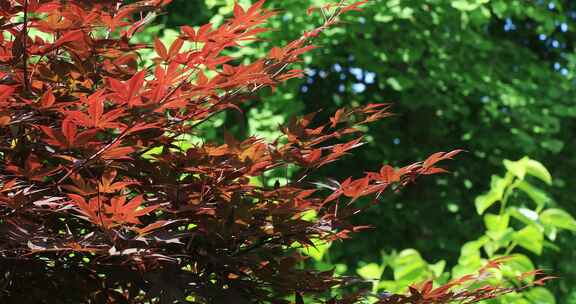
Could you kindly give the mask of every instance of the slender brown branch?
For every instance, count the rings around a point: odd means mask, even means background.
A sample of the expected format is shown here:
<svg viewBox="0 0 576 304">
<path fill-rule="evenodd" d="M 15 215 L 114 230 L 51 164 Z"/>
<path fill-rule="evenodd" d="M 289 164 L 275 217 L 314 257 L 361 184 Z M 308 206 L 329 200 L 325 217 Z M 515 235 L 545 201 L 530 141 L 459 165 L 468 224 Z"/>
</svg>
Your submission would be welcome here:
<svg viewBox="0 0 576 304">
<path fill-rule="evenodd" d="M 27 26 L 28 22 L 28 0 L 25 0 L 24 5 L 24 19 L 22 31 L 21 35 L 22 37 L 21 44 L 22 42 L 23 56 L 23 73 L 24 87 L 26 92 L 29 92 L 30 88 L 29 78 L 28 73 L 28 59 L 27 46 L 28 30 Z"/>
</svg>

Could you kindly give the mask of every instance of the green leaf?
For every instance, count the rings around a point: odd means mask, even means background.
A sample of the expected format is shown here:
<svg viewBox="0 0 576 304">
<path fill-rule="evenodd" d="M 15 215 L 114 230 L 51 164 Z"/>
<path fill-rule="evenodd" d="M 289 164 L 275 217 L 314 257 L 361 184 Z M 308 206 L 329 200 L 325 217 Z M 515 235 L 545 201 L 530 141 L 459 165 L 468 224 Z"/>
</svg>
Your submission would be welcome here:
<svg viewBox="0 0 576 304">
<path fill-rule="evenodd" d="M 422 258 L 418 251 L 411 249 L 407 249 L 400 252 L 393 262 L 392 266 L 394 270 L 394 278 L 397 280 L 401 280 L 407 282 L 412 283 L 423 277 L 426 273 L 427 267 L 427 263 Z"/>
<path fill-rule="evenodd" d="M 505 188 L 509 185 L 511 179 L 507 178 L 502 178 L 493 174 L 491 182 L 491 188 L 489 192 L 485 194 L 478 196 L 475 200 L 475 206 L 477 211 L 480 215 L 491 206 L 496 202 L 502 199 Z"/>
<path fill-rule="evenodd" d="M 334 270 L 335 274 L 342 275 L 346 273 L 348 269 L 348 266 L 345 264 L 340 263 L 335 265 L 334 266 Z"/>
<path fill-rule="evenodd" d="M 162 146 L 157 146 L 159 147 L 154 147 L 150 149 L 150 150 L 143 154 L 142 155 L 143 158 L 147 159 L 151 159 L 151 160 L 155 159 L 155 156 L 162 154 L 163 148 Z"/>
<path fill-rule="evenodd" d="M 543 232 L 539 230 L 535 225 L 529 225 L 517 232 L 515 234 L 513 238 L 519 245 L 528 250 L 538 255 L 542 254 L 543 243 L 544 239 Z"/>
<path fill-rule="evenodd" d="M 539 215 L 534 211 L 530 209 L 522 207 L 519 208 L 515 207 L 508 207 L 507 209 L 507 213 L 508 213 L 513 217 L 528 225 L 531 224 L 535 223 L 538 219 Z"/>
<path fill-rule="evenodd" d="M 517 187 L 526 193 L 538 206 L 538 207 L 542 207 L 544 206 L 551 201 L 551 198 L 542 190 L 525 181 L 521 181 L 523 182 L 518 183 Z"/>
<path fill-rule="evenodd" d="M 489 258 L 493 257 L 497 250 L 499 250 L 501 247 L 499 243 L 497 242 L 487 242 L 483 247 L 486 253 Z"/>
<path fill-rule="evenodd" d="M 504 1 L 493 1 L 492 4 L 492 8 L 496 15 L 500 17 L 502 17 L 505 13 L 507 9 L 507 3 Z"/>
<path fill-rule="evenodd" d="M 547 238 L 552 241 L 555 241 L 557 236 L 558 230 L 558 228 L 550 225 L 548 224 L 543 224 L 544 229 L 544 233 Z"/>
<path fill-rule="evenodd" d="M 458 263 L 464 265 L 480 262 L 481 257 L 480 252 L 480 248 L 489 241 L 489 237 L 483 236 L 477 240 L 468 242 L 464 244 L 461 248 L 461 253 L 459 258 Z"/>
<path fill-rule="evenodd" d="M 560 140 L 556 139 L 550 139 L 541 142 L 541 146 L 546 149 L 549 150 L 554 153 L 558 153 L 562 151 L 564 147 L 564 142 Z"/>
<path fill-rule="evenodd" d="M 510 277 L 517 277 L 524 273 L 532 271 L 536 268 L 533 263 L 526 255 L 520 254 L 514 254 L 510 256 L 510 260 L 506 261 L 502 266 L 502 271 L 505 276 Z M 527 279 L 531 280 L 535 277 L 533 275 L 527 278 Z"/>
<path fill-rule="evenodd" d="M 323 261 L 320 261 L 316 260 L 314 264 L 314 269 L 318 271 L 331 271 L 333 268 L 334 270 L 334 265 L 332 263 L 328 263 Z"/>
<path fill-rule="evenodd" d="M 526 157 L 523 160 L 525 164 L 526 173 L 535 177 L 543 181 L 548 184 L 552 184 L 552 179 L 551 175 L 544 165 L 537 161 Z"/>
<path fill-rule="evenodd" d="M 397 78 L 389 77 L 386 82 L 396 91 L 402 91 L 403 89 L 403 87 Z"/>
<path fill-rule="evenodd" d="M 395 293 L 399 293 L 404 291 L 406 287 L 406 286 L 394 280 L 384 280 L 380 281 L 377 287 L 377 290 L 388 291 L 386 292 Z"/>
<path fill-rule="evenodd" d="M 437 263 L 429 265 L 430 270 L 432 271 L 435 277 L 440 277 L 444 271 L 444 270 L 446 266 L 446 262 L 445 260 L 441 260 L 437 262 Z"/>
<path fill-rule="evenodd" d="M 553 243 L 554 242 L 547 241 L 545 240 L 543 244 L 543 248 L 546 248 L 552 250 L 556 252 L 561 252 L 561 248 Z"/>
<path fill-rule="evenodd" d="M 523 161 L 524 160 L 515 161 L 511 161 L 506 159 L 502 161 L 507 170 L 513 174 L 518 178 L 522 180 L 524 179 L 526 172 L 526 166 Z"/>
<path fill-rule="evenodd" d="M 391 21 L 395 19 L 396 18 L 392 15 L 381 13 L 379 13 L 374 16 L 374 21 L 379 22 L 386 23 Z"/>
<path fill-rule="evenodd" d="M 382 274 L 382 270 L 381 266 L 375 263 L 369 263 L 357 269 L 356 271 L 359 276 L 366 280 L 379 280 Z"/>
<path fill-rule="evenodd" d="M 510 217 L 507 213 L 501 215 L 491 214 L 489 213 L 484 216 L 484 221 L 486 226 L 488 230 L 498 232 L 504 232 L 508 226 Z"/>
<path fill-rule="evenodd" d="M 556 303 L 554 295 L 547 289 L 543 287 L 535 287 L 524 293 L 525 297 L 533 303 L 544 304 L 554 304 Z"/>
<path fill-rule="evenodd" d="M 491 191 L 486 194 L 478 196 L 475 200 L 475 206 L 478 214 L 480 214 L 480 215 L 497 201 L 500 199 L 495 192 Z"/>
<path fill-rule="evenodd" d="M 317 212 L 314 210 L 311 209 L 306 211 L 301 214 L 301 219 L 305 221 L 313 221 L 317 219 Z"/>
<path fill-rule="evenodd" d="M 567 229 L 567 230 L 576 231 L 576 220 L 567 212 L 561 209 L 551 208 L 544 211 L 540 214 L 540 219 L 543 224 L 548 225 L 554 226 L 558 228 Z"/>
<path fill-rule="evenodd" d="M 489 0 L 456 0 L 451 3 L 453 7 L 461 11 L 470 11 L 474 10 L 479 7 L 483 4 L 489 2 Z"/>
<path fill-rule="evenodd" d="M 499 247 L 506 247 L 513 241 L 513 237 L 515 233 L 515 230 L 509 227 L 505 231 L 500 233 L 496 233 L 489 231 L 486 232 L 486 235 L 496 241 Z"/>
<path fill-rule="evenodd" d="M 318 262 L 322 260 L 324 256 L 327 252 L 331 245 L 331 243 L 329 242 L 328 242 L 315 239 L 311 240 L 314 245 L 313 247 L 311 246 L 303 248 L 300 249 L 301 252 L 309 256 L 313 259 Z"/>
</svg>

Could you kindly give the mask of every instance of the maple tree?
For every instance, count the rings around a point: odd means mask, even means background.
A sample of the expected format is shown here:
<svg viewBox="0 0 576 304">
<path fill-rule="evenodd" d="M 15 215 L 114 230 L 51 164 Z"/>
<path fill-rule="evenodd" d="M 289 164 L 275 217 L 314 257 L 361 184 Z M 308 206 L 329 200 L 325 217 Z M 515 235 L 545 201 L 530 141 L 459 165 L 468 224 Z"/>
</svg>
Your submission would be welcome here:
<svg viewBox="0 0 576 304">
<path fill-rule="evenodd" d="M 121 1 L 67 1 L 13 0 L 0 2 L 0 158 L 0 300 L 23 303 L 135 303 L 152 302 L 235 303 L 290 302 L 303 303 L 303 295 L 313 295 L 325 303 L 353 303 L 369 295 L 364 289 L 339 298 L 327 295 L 331 288 L 351 284 L 356 280 L 301 267 L 299 262 L 307 258 L 297 248 L 343 239 L 367 227 L 351 225 L 347 219 L 366 208 L 353 203 L 361 197 L 378 203 L 381 192 L 402 187 L 419 176 L 444 172 L 436 163 L 454 157 L 460 150 L 432 154 L 428 159 L 400 168 L 388 167 L 334 184 L 328 191 L 316 188 L 309 173 L 338 160 L 362 144 L 360 126 L 388 116 L 388 104 L 372 104 L 337 111 L 327 122 L 316 121 L 313 114 L 298 118 L 281 127 L 284 136 L 271 143 L 256 137 L 236 139 L 227 133 L 222 143 L 181 144 L 183 135 L 202 136 L 198 127 L 221 111 L 236 111 L 257 92 L 301 75 L 302 71 L 289 68 L 305 52 L 313 49 L 312 39 L 337 21 L 340 14 L 358 9 L 365 1 L 337 4 L 320 8 L 326 22 L 284 46 L 272 48 L 267 57 L 242 65 L 225 51 L 245 46 L 267 29 L 262 26 L 275 12 L 262 9 L 262 0 L 246 9 L 236 4 L 233 17 L 220 26 L 182 27 L 180 36 L 169 46 L 156 39 L 152 46 L 129 42 L 169 0 L 148 0 L 125 4 Z M 459 279 L 435 289 L 430 282 L 410 288 L 410 295 L 371 295 L 383 303 L 444 303 L 452 301 L 475 302 L 516 289 L 483 285 L 487 270 L 500 264 L 496 260 L 478 274 Z M 254 183 L 252 179 L 290 165 L 301 169 L 290 182 L 269 187 Z M 151 46 L 157 54 L 155 65 L 141 69 L 138 51 Z M 465 289 L 470 282 L 482 285 L 477 289 Z"/>
</svg>

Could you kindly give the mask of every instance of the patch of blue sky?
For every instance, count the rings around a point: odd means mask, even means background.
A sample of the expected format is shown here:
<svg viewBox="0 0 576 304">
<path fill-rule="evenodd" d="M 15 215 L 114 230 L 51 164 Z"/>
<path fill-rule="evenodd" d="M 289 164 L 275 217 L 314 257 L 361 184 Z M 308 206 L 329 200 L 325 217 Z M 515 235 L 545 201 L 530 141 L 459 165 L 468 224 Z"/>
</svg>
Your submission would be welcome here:
<svg viewBox="0 0 576 304">
<path fill-rule="evenodd" d="M 352 91 L 355 93 L 361 93 L 365 91 L 366 89 L 366 85 L 363 83 L 354 83 L 352 86 Z"/>
</svg>

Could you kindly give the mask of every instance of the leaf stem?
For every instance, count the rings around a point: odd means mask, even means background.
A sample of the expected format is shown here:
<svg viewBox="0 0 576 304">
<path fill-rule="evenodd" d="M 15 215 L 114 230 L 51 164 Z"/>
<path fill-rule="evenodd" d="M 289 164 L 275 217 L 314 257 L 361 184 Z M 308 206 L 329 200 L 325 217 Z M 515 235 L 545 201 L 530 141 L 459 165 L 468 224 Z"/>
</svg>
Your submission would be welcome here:
<svg viewBox="0 0 576 304">
<path fill-rule="evenodd" d="M 23 73 L 24 87 L 27 93 L 30 89 L 30 85 L 29 80 L 27 63 L 28 61 L 27 46 L 28 30 L 27 26 L 28 20 L 28 0 L 25 0 L 24 5 L 24 19 L 22 31 L 21 35 L 22 37 L 23 60 Z"/>
</svg>

